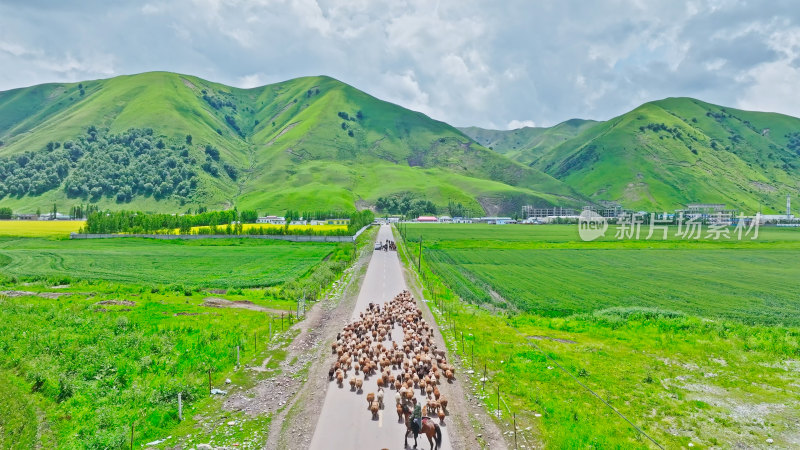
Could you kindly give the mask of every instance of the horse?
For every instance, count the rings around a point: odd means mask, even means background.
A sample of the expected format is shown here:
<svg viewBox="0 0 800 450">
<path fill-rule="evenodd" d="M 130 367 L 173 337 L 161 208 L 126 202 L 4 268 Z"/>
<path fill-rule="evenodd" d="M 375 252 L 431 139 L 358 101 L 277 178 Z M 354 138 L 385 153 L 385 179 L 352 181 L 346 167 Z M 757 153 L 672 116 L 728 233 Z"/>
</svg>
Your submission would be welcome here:
<svg viewBox="0 0 800 450">
<path fill-rule="evenodd" d="M 411 420 L 411 410 L 406 406 L 403 410 L 403 414 L 405 418 L 405 422 L 407 429 L 404 438 L 404 448 L 408 448 L 407 439 L 409 433 L 413 433 L 414 439 L 414 449 L 417 449 L 417 438 L 419 434 L 424 434 L 428 439 L 431 446 L 431 450 L 437 450 L 441 447 L 442 437 L 441 428 L 431 420 L 426 417 L 423 417 L 421 428 L 417 429 L 417 425 Z"/>
</svg>

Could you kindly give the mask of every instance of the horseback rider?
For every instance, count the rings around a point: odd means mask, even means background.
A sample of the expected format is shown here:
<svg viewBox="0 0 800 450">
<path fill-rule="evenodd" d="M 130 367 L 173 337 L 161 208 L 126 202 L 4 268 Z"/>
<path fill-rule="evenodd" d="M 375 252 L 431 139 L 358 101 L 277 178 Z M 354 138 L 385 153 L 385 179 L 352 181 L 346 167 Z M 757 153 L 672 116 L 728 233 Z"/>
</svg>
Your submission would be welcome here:
<svg viewBox="0 0 800 450">
<path fill-rule="evenodd" d="M 418 433 L 421 428 L 422 422 L 422 414 L 421 407 L 418 403 L 416 397 L 412 398 L 412 400 L 414 407 L 412 416 L 412 420 L 416 427 L 416 433 Z"/>
</svg>

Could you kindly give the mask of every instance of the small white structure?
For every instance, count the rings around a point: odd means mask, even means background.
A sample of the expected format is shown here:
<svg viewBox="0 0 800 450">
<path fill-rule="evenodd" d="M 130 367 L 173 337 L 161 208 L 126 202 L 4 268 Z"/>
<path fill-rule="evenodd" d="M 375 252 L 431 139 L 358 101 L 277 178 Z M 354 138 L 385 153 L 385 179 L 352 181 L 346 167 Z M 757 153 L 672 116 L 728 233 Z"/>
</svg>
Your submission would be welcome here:
<svg viewBox="0 0 800 450">
<path fill-rule="evenodd" d="M 441 223 L 453 223 L 453 219 L 449 216 L 441 216 L 438 218 L 438 222 Z"/>
<path fill-rule="evenodd" d="M 284 225 L 285 225 L 286 221 L 284 217 L 274 216 L 266 216 L 257 218 L 256 223 L 261 224 Z"/>
<path fill-rule="evenodd" d="M 469 224 L 473 223 L 473 219 L 469 218 L 461 217 L 455 217 L 452 219 L 452 223 L 463 224 Z"/>
<path fill-rule="evenodd" d="M 498 225 L 513 224 L 517 222 L 511 217 L 481 217 L 478 221 L 482 223 Z"/>
</svg>

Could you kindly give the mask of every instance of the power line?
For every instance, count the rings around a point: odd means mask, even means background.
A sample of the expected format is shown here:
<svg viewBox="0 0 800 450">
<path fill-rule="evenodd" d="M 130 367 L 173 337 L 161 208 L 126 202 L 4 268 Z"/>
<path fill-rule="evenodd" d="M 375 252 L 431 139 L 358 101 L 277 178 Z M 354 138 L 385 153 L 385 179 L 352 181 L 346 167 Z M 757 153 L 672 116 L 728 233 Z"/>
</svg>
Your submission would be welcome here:
<svg viewBox="0 0 800 450">
<path fill-rule="evenodd" d="M 614 412 L 627 422 L 632 427 L 641 434 L 648 438 L 655 445 L 662 450 L 665 448 L 657 442 L 649 435 L 641 429 L 604 399 L 590 388 L 578 379 L 575 375 L 568 371 L 539 347 L 538 345 L 533 342 L 528 342 L 528 344 L 533 346 L 543 354 L 547 359 L 551 361 L 562 371 L 572 378 L 581 386 L 602 402 Z"/>
</svg>

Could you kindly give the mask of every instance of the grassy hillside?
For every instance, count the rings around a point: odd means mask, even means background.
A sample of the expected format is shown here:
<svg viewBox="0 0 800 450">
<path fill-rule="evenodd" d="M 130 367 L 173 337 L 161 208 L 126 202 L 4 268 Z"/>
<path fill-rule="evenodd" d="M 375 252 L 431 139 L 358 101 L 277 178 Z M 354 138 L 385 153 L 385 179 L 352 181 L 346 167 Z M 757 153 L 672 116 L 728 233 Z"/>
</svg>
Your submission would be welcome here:
<svg viewBox="0 0 800 450">
<path fill-rule="evenodd" d="M 761 210 L 765 213 L 783 213 L 787 193 L 796 198 L 800 190 L 800 119 L 778 114 L 742 111 L 718 106 L 687 98 L 672 98 L 646 104 L 628 113 L 593 127 L 556 147 L 532 157 L 532 165 L 561 180 L 593 199 L 618 201 L 629 208 L 653 210 L 671 210 L 691 202 L 726 203 L 750 213 Z"/>
<path fill-rule="evenodd" d="M 781 213 L 785 211 L 785 195 L 800 195 L 800 119 L 779 114 L 744 111 L 710 104 L 690 98 L 670 98 L 645 104 L 630 112 L 605 122 L 571 120 L 549 128 L 525 128 L 507 131 L 488 130 L 472 127 L 461 130 L 483 145 L 514 160 L 541 170 L 572 187 L 595 202 L 612 201 L 632 209 L 671 211 L 688 203 L 725 203 L 750 214 L 760 209 L 763 213 Z"/>
<path fill-rule="evenodd" d="M 590 120 L 572 119 L 550 127 L 527 127 L 511 130 L 493 130 L 476 127 L 459 128 L 462 132 L 482 145 L 523 164 L 529 164 L 537 154 L 548 151 L 588 129 L 592 128 L 600 122 Z"/>
<path fill-rule="evenodd" d="M 287 209 L 351 209 L 370 206 L 381 196 L 410 192 L 444 206 L 450 199 L 489 213 L 514 212 L 524 203 L 583 203 L 582 196 L 550 176 L 488 150 L 450 126 L 423 115 L 377 99 L 329 77 L 307 77 L 252 89 L 238 89 L 174 73 L 155 72 L 79 83 L 42 85 L 0 93 L 0 167 L 6 186 L 0 185 L 0 204 L 24 212 L 59 204 L 62 210 L 80 202 L 95 202 L 103 207 L 168 211 L 184 210 L 193 206 L 256 208 L 275 212 Z M 38 179 L 29 187 L 23 180 Z"/>
</svg>

